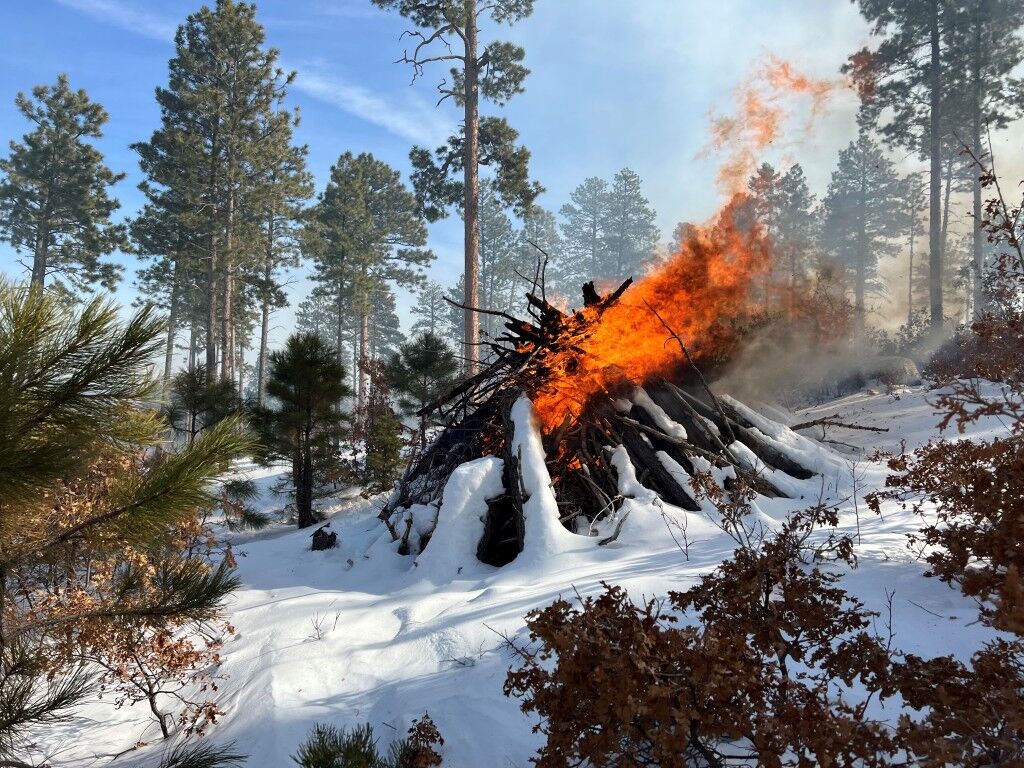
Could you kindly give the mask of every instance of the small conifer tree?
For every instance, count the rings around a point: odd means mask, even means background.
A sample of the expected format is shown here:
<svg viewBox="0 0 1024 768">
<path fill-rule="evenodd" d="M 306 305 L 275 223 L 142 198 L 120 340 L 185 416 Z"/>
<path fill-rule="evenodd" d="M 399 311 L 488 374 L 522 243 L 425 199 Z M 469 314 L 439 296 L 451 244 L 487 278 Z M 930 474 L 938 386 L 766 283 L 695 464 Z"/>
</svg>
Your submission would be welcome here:
<svg viewBox="0 0 1024 768">
<path fill-rule="evenodd" d="M 299 528 L 308 527 L 315 522 L 312 509 L 314 478 L 336 460 L 336 446 L 343 435 L 348 416 L 341 409 L 341 402 L 351 394 L 344 369 L 338 362 L 337 352 L 314 333 L 298 333 L 289 337 L 283 349 L 271 353 L 266 392 L 268 396 L 267 403 L 254 409 L 254 419 L 264 440 L 263 460 L 283 459 L 291 462 Z"/>
</svg>

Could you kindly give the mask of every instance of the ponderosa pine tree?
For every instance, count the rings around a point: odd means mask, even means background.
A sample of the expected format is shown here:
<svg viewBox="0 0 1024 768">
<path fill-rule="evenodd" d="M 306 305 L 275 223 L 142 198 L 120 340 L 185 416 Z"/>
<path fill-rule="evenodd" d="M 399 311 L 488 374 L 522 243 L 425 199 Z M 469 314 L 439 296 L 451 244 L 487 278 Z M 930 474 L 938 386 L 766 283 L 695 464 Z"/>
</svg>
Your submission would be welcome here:
<svg viewBox="0 0 1024 768">
<path fill-rule="evenodd" d="M 1019 34 L 1024 22 L 1024 0 L 959 0 L 954 4 L 955 21 L 947 31 L 949 71 L 953 81 L 952 89 L 963 131 L 954 136 L 956 154 L 960 155 L 964 144 L 968 145 L 977 157 L 985 155 L 986 132 L 1004 128 L 1021 114 L 1022 88 L 1020 81 L 1013 77 L 1013 72 L 1024 59 L 1024 41 Z M 986 245 L 982 227 L 978 222 L 983 221 L 981 171 L 968 162 L 965 173 L 972 195 L 972 257 L 973 311 L 975 318 L 983 312 L 985 304 L 983 287 L 986 270 Z"/>
<path fill-rule="evenodd" d="M 825 213 L 824 230 L 824 243 L 851 275 L 854 290 L 857 330 L 864 330 L 867 293 L 880 289 L 875 282 L 879 257 L 895 253 L 894 239 L 902 233 L 901 210 L 902 183 L 892 163 L 863 128 L 858 138 L 841 152 L 823 204 Z"/>
<path fill-rule="evenodd" d="M 756 170 L 747 183 L 750 210 L 753 217 L 771 243 L 777 243 L 780 237 L 780 229 L 779 224 L 784 203 L 781 190 L 782 175 L 770 163 L 764 162 Z M 772 292 L 773 275 L 769 272 L 765 272 L 760 289 L 760 299 L 765 308 L 770 309 L 774 307 Z"/>
<path fill-rule="evenodd" d="M 157 384 L 149 375 L 151 358 L 162 347 L 162 324 L 148 308 L 121 322 L 117 306 L 96 298 L 77 311 L 51 294 L 5 283 L 0 284 L 0 370 L 8 373 L 0 378 L 0 761 L 12 765 L 30 764 L 26 750 L 41 728 L 72 716 L 72 709 L 90 688 L 90 672 L 77 661 L 79 655 L 59 653 L 61 646 L 75 647 L 79 636 L 114 634 L 120 622 L 202 621 L 211 618 L 236 583 L 227 565 L 211 568 L 206 560 L 186 558 L 166 565 L 153 589 L 144 590 L 126 562 L 114 590 L 96 591 L 94 577 L 105 565 L 94 560 L 92 569 L 68 567 L 85 548 L 115 554 L 126 548 L 147 549 L 175 526 L 193 522 L 198 510 L 214 504 L 209 489 L 225 463 L 253 447 L 235 422 L 226 422 L 178 453 L 153 451 L 164 442 L 166 425 L 150 407 Z M 87 483 L 99 460 L 138 462 L 143 455 L 148 457 L 136 470 L 103 474 L 100 495 L 59 515 L 54 506 L 68 488 Z"/>
<path fill-rule="evenodd" d="M 790 317 L 794 316 L 799 286 L 805 281 L 812 264 L 812 257 L 818 233 L 818 220 L 815 214 L 815 199 L 808 187 L 805 174 L 800 164 L 795 164 L 780 178 L 779 189 L 782 205 L 778 221 L 778 240 L 774 245 L 776 278 L 780 284 L 786 297 L 785 308 Z"/>
<path fill-rule="evenodd" d="M 339 364 L 337 352 L 314 333 L 298 333 L 288 338 L 283 349 L 270 352 L 266 390 L 268 402 L 253 409 L 253 419 L 263 439 L 262 458 L 266 461 L 278 459 L 291 461 L 296 500 L 298 528 L 306 528 L 315 522 L 312 505 L 315 477 L 334 463 L 336 443 L 343 437 L 348 417 L 341 409 L 341 401 L 351 394 L 344 368 Z"/>
<path fill-rule="evenodd" d="M 33 88 L 31 97 L 19 92 L 15 103 L 22 116 L 34 125 L 34 130 L 24 135 L 22 144 L 11 140 L 9 157 L 0 160 L 0 237 L 17 250 L 32 254 L 31 285 L 42 289 L 49 274 L 61 275 L 74 289 L 85 290 L 96 283 L 111 291 L 120 276 L 120 267 L 99 259 L 124 245 L 124 227 L 111 222 L 110 217 L 120 206 L 109 190 L 125 176 L 113 173 L 103 162 L 103 155 L 87 140 L 100 138 L 108 116 L 102 106 L 90 100 L 84 90 L 71 90 L 67 75 L 61 74 L 53 86 L 40 85 Z"/>
<path fill-rule="evenodd" d="M 446 215 L 450 208 L 460 206 L 465 226 L 465 294 L 462 300 L 466 307 L 479 307 L 479 276 L 478 209 L 480 198 L 480 165 L 494 169 L 496 191 L 504 204 L 521 214 L 530 207 L 542 188 L 528 177 L 529 150 L 516 144 L 519 135 L 502 117 L 480 117 L 481 98 L 503 107 L 511 97 L 523 91 L 523 83 L 529 71 L 523 64 L 526 52 L 518 45 L 503 41 L 480 42 L 481 22 L 487 19 L 496 24 L 512 24 L 532 14 L 534 0 L 371 0 L 378 7 L 394 10 L 417 26 L 409 35 L 417 42 L 412 51 L 406 51 L 401 60 L 413 67 L 415 81 L 428 63 L 450 64 L 451 78 L 437 86 L 442 100 L 452 99 L 463 111 L 462 129 L 432 155 L 426 148 L 414 147 L 410 156 L 414 169 L 413 182 L 427 218 L 434 221 Z M 474 373 L 479 359 L 479 314 L 467 308 L 464 312 L 464 353 L 467 370 Z M 453 180 L 451 174 L 462 174 L 462 181 Z"/>
<path fill-rule="evenodd" d="M 209 374 L 204 365 L 199 364 L 191 368 L 186 368 L 174 376 L 171 382 L 169 401 L 166 410 L 166 418 L 174 430 L 184 436 L 186 445 L 192 445 L 199 435 L 240 412 L 242 405 L 238 390 L 233 382 Z"/>
<path fill-rule="evenodd" d="M 514 291 L 514 286 L 523 283 L 516 275 L 518 265 L 517 233 L 492 185 L 485 181 L 481 186 L 481 193 L 478 220 L 479 230 L 480 300 L 479 307 L 489 310 L 509 312 L 512 308 L 510 297 Z M 493 339 L 502 327 L 497 317 L 484 314 L 479 321 L 481 338 L 485 340 Z"/>
<path fill-rule="evenodd" d="M 422 270 L 432 262 L 434 255 L 423 247 L 426 242 L 426 227 L 414 196 L 402 183 L 399 173 L 369 154 L 344 153 L 331 170 L 331 177 L 311 215 L 305 243 L 315 259 L 315 279 L 338 305 L 338 354 L 342 355 L 340 338 L 346 317 L 345 302 L 351 301 L 350 309 L 360 323 L 358 409 L 365 407 L 369 386 L 366 365 L 371 357 L 371 320 L 375 298 L 391 284 L 412 287 L 422 282 Z"/>
<path fill-rule="evenodd" d="M 401 345 L 398 351 L 388 363 L 387 375 L 393 389 L 398 395 L 398 404 L 405 416 L 414 416 L 439 398 L 456 380 L 459 368 L 458 362 L 453 351 L 439 335 L 428 332 L 417 335 Z M 421 448 L 426 448 L 426 435 L 428 427 L 432 425 L 429 415 L 423 414 L 419 417 L 419 435 Z"/>
<path fill-rule="evenodd" d="M 296 165 L 301 152 L 290 147 L 292 117 L 279 108 L 294 74 L 284 74 L 277 65 L 278 51 L 265 47 L 265 30 L 256 20 L 254 5 L 232 0 L 218 0 L 213 8 L 206 6 L 188 17 L 175 36 L 176 53 L 169 63 L 169 86 L 157 89 L 156 96 L 161 112 L 161 124 L 148 142 L 136 145 L 151 194 L 171 189 L 188 202 L 189 215 L 181 222 L 202 245 L 205 361 L 208 371 L 218 371 L 221 378 L 234 380 L 237 360 L 236 334 L 241 323 L 239 294 L 247 276 L 265 275 L 268 206 L 279 217 L 288 215 L 285 202 L 294 193 L 273 189 L 290 176 L 303 173 Z"/>
<path fill-rule="evenodd" d="M 956 86 L 965 79 L 958 73 L 964 66 L 963 60 L 951 58 L 963 34 L 957 31 L 965 25 L 965 7 L 980 5 L 973 1 L 967 4 L 952 0 L 854 0 L 872 27 L 873 34 L 881 39 L 876 51 L 863 50 L 853 55 L 843 70 L 853 74 L 864 108 L 863 119 L 868 124 L 876 124 L 885 112 L 890 118 L 878 129 L 889 144 L 904 147 L 927 159 L 929 180 L 929 309 L 932 328 L 937 332 L 944 324 L 942 234 L 943 210 L 942 189 L 951 153 L 958 154 L 960 142 L 955 135 L 964 115 L 964 90 Z M 979 100 L 975 102 L 975 115 L 980 114 Z M 975 64 L 981 73 L 980 60 Z M 972 87 L 980 85 L 981 78 Z"/>
<path fill-rule="evenodd" d="M 915 299 L 917 274 L 920 270 L 920 264 L 915 265 L 916 247 L 924 235 L 923 216 L 927 208 L 926 183 L 921 173 L 911 173 L 902 179 L 900 210 L 903 233 L 907 240 L 908 252 L 907 283 L 907 323 L 909 327 L 914 322 L 916 307 Z M 927 279 L 925 279 L 925 292 L 927 295 Z"/>
<path fill-rule="evenodd" d="M 314 194 L 312 176 L 306 169 L 307 146 L 292 147 L 291 131 L 298 119 L 286 112 L 277 112 L 268 117 L 266 131 L 280 134 L 266 144 L 266 152 L 261 155 L 266 164 L 257 171 L 263 175 L 259 188 L 259 206 L 254 213 L 262 230 L 262 259 L 255 270 L 245 281 L 253 286 L 260 309 L 260 332 L 256 371 L 257 402 L 262 404 L 266 378 L 271 314 L 274 309 L 287 306 L 287 299 L 279 279 L 281 269 L 298 266 L 300 259 L 300 224 L 303 217 L 302 204 Z"/>
<path fill-rule="evenodd" d="M 414 334 L 419 333 L 439 334 L 445 318 L 449 312 L 450 305 L 445 301 L 445 288 L 435 281 L 427 280 L 417 293 L 417 300 L 410 313 L 417 318 L 411 329 Z"/>
<path fill-rule="evenodd" d="M 532 277 L 537 267 L 545 268 L 545 274 L 549 270 L 554 271 L 562 256 L 562 241 L 559 234 L 557 221 L 553 213 L 541 207 L 534 205 L 524 217 L 518 235 L 518 247 L 519 253 L 518 262 L 523 273 Z"/>
<path fill-rule="evenodd" d="M 145 301 L 165 311 L 168 319 L 165 345 L 163 378 L 166 386 L 170 384 L 173 370 L 176 337 L 183 319 L 194 329 L 201 319 L 200 311 L 204 302 L 199 286 L 202 273 L 200 246 L 191 230 L 184 226 L 182 220 L 190 215 L 186 205 L 171 189 L 154 194 L 139 214 L 130 221 L 129 228 L 132 250 L 148 263 L 137 270 L 136 285 Z"/>
<path fill-rule="evenodd" d="M 643 193 L 641 177 L 629 168 L 624 168 L 615 175 L 605 199 L 602 258 L 600 271 L 592 278 L 615 283 L 619 283 L 629 277 L 639 278 L 653 256 L 659 239 L 659 232 L 655 223 L 656 215 Z"/>
<path fill-rule="evenodd" d="M 570 202 L 563 205 L 560 211 L 562 219 L 561 227 L 563 254 L 556 270 L 556 284 L 565 295 L 575 297 L 583 284 L 599 276 L 604 257 L 604 240 L 608 193 L 608 183 L 597 177 L 590 177 L 583 181 L 570 195 Z"/>
</svg>

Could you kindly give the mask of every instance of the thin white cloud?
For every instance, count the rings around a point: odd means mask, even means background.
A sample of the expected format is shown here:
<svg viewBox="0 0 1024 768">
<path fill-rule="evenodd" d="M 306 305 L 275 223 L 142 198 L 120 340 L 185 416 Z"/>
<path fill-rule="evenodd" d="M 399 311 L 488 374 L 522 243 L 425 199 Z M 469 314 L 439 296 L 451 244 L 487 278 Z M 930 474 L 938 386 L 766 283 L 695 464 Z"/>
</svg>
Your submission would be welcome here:
<svg viewBox="0 0 1024 768">
<path fill-rule="evenodd" d="M 58 4 L 80 12 L 111 25 L 119 27 L 146 37 L 168 42 L 173 40 L 177 27 L 175 23 L 116 0 L 55 0 Z"/>
<path fill-rule="evenodd" d="M 361 85 L 349 82 L 338 76 L 300 70 L 300 74 L 295 83 L 295 89 L 412 142 L 424 144 L 431 148 L 441 143 L 448 134 L 448 126 L 439 113 L 412 96 L 399 105 L 374 93 Z M 106 23 L 145 37 L 169 43 L 173 40 L 177 26 L 174 22 L 121 0 L 54 0 L 59 4 Z M 334 8 L 335 12 L 355 11 L 356 7 L 345 4 Z"/>
<path fill-rule="evenodd" d="M 294 88 L 320 100 L 334 105 L 351 114 L 412 142 L 426 145 L 429 149 L 442 143 L 449 132 L 448 126 L 439 112 L 410 96 L 405 107 L 399 107 L 362 86 L 348 81 L 336 75 L 328 75 L 299 69 L 300 73 L 294 84 Z"/>
</svg>

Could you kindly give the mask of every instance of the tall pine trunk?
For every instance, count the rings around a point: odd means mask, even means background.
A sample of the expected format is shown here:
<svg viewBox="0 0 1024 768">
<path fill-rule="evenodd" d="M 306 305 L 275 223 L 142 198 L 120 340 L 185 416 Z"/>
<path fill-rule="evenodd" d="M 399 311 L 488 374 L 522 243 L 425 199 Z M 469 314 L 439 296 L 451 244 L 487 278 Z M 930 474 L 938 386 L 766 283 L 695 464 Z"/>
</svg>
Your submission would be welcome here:
<svg viewBox="0 0 1024 768">
<path fill-rule="evenodd" d="M 233 271 L 233 259 L 235 191 L 232 186 L 229 190 L 227 198 L 227 208 L 225 242 L 223 265 L 223 307 L 221 317 L 222 366 L 220 379 L 231 382 L 234 378 L 235 353 L 234 332 L 233 301 L 234 276 Z M 228 163 L 234 162 L 232 156 Z"/>
<path fill-rule="evenodd" d="M 365 302 L 361 306 L 359 321 L 359 329 L 358 396 L 357 407 L 360 414 L 364 414 L 369 394 L 370 335 L 369 312 Z"/>
<path fill-rule="evenodd" d="M 947 252 L 948 248 L 948 228 L 949 222 L 953 175 L 953 170 L 954 158 L 949 158 L 946 162 L 944 185 L 942 218 L 940 251 L 944 267 L 948 266 Z M 943 296 L 945 292 L 945 285 L 943 285 Z"/>
<path fill-rule="evenodd" d="M 939 0 L 932 0 L 930 19 L 930 122 L 929 148 L 930 168 L 929 203 L 929 275 L 930 321 L 933 332 L 941 331 L 944 321 L 943 302 L 943 262 L 941 246 L 941 223 L 942 203 L 941 196 L 942 176 L 941 129 L 942 83 L 939 17 Z"/>
<path fill-rule="evenodd" d="M 164 373 L 163 377 L 165 390 L 169 387 L 173 367 L 174 345 L 178 322 L 179 306 L 179 259 L 175 259 L 170 294 L 169 310 L 167 324 L 167 335 L 165 353 Z"/>
<path fill-rule="evenodd" d="M 909 248 L 908 285 L 908 300 L 907 319 L 908 327 L 912 324 L 913 320 L 914 301 L 913 300 L 913 286 L 914 276 L 913 272 L 915 251 L 914 253 L 916 227 L 916 223 L 912 220 L 910 229 Z"/>
<path fill-rule="evenodd" d="M 194 315 L 189 322 L 189 341 L 188 364 L 188 369 L 190 372 L 195 370 L 197 357 L 198 347 L 197 320 Z"/>
<path fill-rule="evenodd" d="M 218 287 L 218 240 L 215 221 L 214 230 L 210 236 L 210 253 L 207 271 L 207 298 L 206 335 L 206 346 L 205 353 L 207 374 L 211 377 L 217 376 L 217 347 Z"/>
<path fill-rule="evenodd" d="M 40 290 L 44 287 L 46 272 L 48 264 L 48 231 L 44 224 L 37 233 L 33 256 L 33 265 L 30 284 L 31 288 Z"/>
<path fill-rule="evenodd" d="M 478 53 L 477 0 L 469 0 L 466 5 L 464 88 L 465 151 L 464 162 L 465 302 L 468 307 L 479 307 L 479 251 L 478 228 L 479 202 L 479 82 Z M 476 312 L 466 309 L 464 313 L 465 355 L 466 372 L 471 376 L 477 372 L 479 360 L 479 318 Z"/>
<path fill-rule="evenodd" d="M 980 175 L 980 169 L 974 168 L 972 172 L 972 216 L 973 220 L 972 235 L 973 305 L 973 315 L 976 319 L 985 311 L 984 274 L 984 238 L 982 230 L 982 189 Z M 972 52 L 972 65 L 973 95 L 971 127 L 972 150 L 979 159 L 982 155 L 982 141 L 983 103 L 981 79 L 982 58 L 981 23 L 980 19 L 975 19 Z"/>
<path fill-rule="evenodd" d="M 858 210 L 857 258 L 855 270 L 855 319 L 857 335 L 863 335 L 866 323 L 866 295 L 868 248 L 868 241 L 866 227 L 866 209 L 867 187 L 866 172 L 862 163 L 858 204 Z"/>
<path fill-rule="evenodd" d="M 258 406 L 263 404 L 267 372 L 266 367 L 269 339 L 270 299 L 271 292 L 270 287 L 273 274 L 274 219 L 272 213 L 268 219 L 267 237 L 263 278 L 264 282 L 263 299 L 261 309 L 261 322 L 260 341 L 257 365 L 257 375 L 256 398 Z"/>
</svg>

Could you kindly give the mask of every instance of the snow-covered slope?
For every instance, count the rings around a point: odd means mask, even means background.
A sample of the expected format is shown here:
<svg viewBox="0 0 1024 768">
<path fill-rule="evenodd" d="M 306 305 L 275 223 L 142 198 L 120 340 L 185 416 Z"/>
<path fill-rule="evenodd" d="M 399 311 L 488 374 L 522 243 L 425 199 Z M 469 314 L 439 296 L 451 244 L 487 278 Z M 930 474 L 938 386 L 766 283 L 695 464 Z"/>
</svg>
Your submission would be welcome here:
<svg viewBox="0 0 1024 768">
<path fill-rule="evenodd" d="M 596 592 L 602 580 L 622 584 L 639 598 L 686 587 L 729 555 L 733 547 L 705 515 L 654 504 L 638 489 L 619 540 L 606 547 L 596 547 L 592 538 L 570 536 L 538 557 L 523 558 L 500 570 L 482 564 L 474 558 L 475 540 L 466 529 L 477 524 L 479 497 L 495 484 L 495 460 L 485 459 L 463 468 L 453 500 L 450 536 L 441 529 L 419 559 L 400 556 L 376 517 L 378 505 L 355 497 L 334 501 L 332 527 L 340 536 L 337 550 L 309 552 L 309 533 L 283 528 L 235 537 L 242 588 L 230 602 L 230 620 L 238 630 L 225 647 L 220 701 L 228 715 L 209 732 L 217 742 L 232 741 L 249 756 L 250 768 L 282 768 L 315 721 L 349 725 L 371 722 L 383 743 L 405 732 L 411 720 L 428 710 L 444 734 L 446 767 L 526 766 L 539 743 L 532 724 L 500 690 L 511 659 L 502 648 L 502 635 L 522 633 L 524 614 L 564 594 Z M 890 429 L 886 434 L 829 427 L 824 435 L 836 453 L 825 476 L 807 482 L 805 499 L 758 501 L 759 513 L 770 522 L 823 497 L 843 501 L 843 527 L 861 531 L 860 568 L 848 575 L 845 585 L 871 608 L 884 611 L 888 591 L 894 591 L 894 629 L 897 647 L 920 654 L 969 653 L 984 637 L 971 605 L 956 592 L 922 576 L 923 567 L 909 556 L 904 535 L 919 525 L 911 515 L 893 506 L 877 518 L 866 510 L 862 495 L 884 483 L 885 467 L 863 458 L 877 447 L 897 450 L 902 438 L 912 447 L 935 435 L 934 393 L 912 388 L 897 395 L 864 392 L 796 415 L 796 422 L 837 414 L 844 420 Z M 102 701 L 87 708 L 93 723 L 54 736 L 65 742 L 67 757 L 112 753 L 132 744 L 144 726 L 144 712 L 116 711 Z M 273 482 L 274 471 L 255 471 L 266 488 Z M 1002 428 L 992 421 L 973 432 L 979 436 Z M 820 427 L 803 434 L 821 438 Z"/>
</svg>

